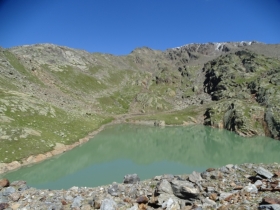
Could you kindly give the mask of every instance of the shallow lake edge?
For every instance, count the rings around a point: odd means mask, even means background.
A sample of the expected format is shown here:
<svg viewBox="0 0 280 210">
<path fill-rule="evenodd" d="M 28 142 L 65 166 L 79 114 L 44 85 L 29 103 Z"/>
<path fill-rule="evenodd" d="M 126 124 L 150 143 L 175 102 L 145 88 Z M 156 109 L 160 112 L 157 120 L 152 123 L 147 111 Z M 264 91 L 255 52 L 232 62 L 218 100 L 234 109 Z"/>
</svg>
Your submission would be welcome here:
<svg viewBox="0 0 280 210">
<path fill-rule="evenodd" d="M 118 124 L 133 124 L 137 125 L 158 126 L 167 127 L 180 126 L 182 127 L 194 125 L 203 125 L 199 122 L 192 122 L 190 123 L 166 125 L 164 122 L 163 125 L 156 123 L 158 121 L 152 120 L 133 120 L 125 121 L 130 118 L 127 116 L 124 118 L 117 118 L 110 122 L 102 125 L 97 129 L 91 132 L 87 135 L 84 137 L 79 139 L 74 143 L 69 145 L 65 145 L 60 143 L 56 143 L 56 145 L 53 150 L 49 151 L 45 153 L 36 155 L 32 155 L 19 161 L 13 161 L 9 163 L 0 163 L 0 174 L 2 174 L 18 170 L 21 167 L 30 165 L 37 164 L 43 161 L 71 150 L 78 146 L 80 146 L 85 143 L 87 142 L 95 136 L 102 131 L 108 126 Z M 216 129 L 222 129 L 224 128 L 220 128 L 209 126 Z M 247 137 L 249 136 L 244 136 L 242 135 L 241 136 L 249 138 Z"/>
</svg>

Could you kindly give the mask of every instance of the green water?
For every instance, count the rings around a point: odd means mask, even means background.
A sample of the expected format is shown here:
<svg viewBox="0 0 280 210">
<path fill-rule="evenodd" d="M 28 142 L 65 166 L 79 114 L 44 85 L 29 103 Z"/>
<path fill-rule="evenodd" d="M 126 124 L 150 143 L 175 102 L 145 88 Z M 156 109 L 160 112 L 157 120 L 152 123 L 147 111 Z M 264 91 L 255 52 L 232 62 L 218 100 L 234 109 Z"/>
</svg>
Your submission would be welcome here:
<svg viewBox="0 0 280 210">
<path fill-rule="evenodd" d="M 249 162 L 254 163 L 271 163 L 280 161 L 280 142 L 272 139 L 263 137 L 249 138 L 243 138 L 231 132 L 224 130 L 213 129 L 209 127 L 202 126 L 172 127 L 161 128 L 157 127 L 122 124 L 108 127 L 87 143 L 68 152 L 38 164 L 22 168 L 16 171 L 2 175 L 11 180 L 26 180 L 29 186 L 40 188 L 57 189 L 66 189 L 73 186 L 98 186 L 112 183 L 113 181 L 122 182 L 124 174 L 137 173 L 141 180 L 151 178 L 156 175 L 167 174 L 180 174 L 189 173 L 194 170 L 198 171 L 202 171 L 209 167 L 218 167 L 229 163 L 236 164 Z"/>
</svg>

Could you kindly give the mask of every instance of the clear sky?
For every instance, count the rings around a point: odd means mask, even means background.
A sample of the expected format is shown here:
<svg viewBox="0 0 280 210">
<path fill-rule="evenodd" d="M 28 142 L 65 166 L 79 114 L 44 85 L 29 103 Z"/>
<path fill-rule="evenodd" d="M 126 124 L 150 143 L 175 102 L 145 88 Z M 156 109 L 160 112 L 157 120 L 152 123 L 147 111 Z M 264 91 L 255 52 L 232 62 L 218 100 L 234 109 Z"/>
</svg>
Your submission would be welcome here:
<svg viewBox="0 0 280 210">
<path fill-rule="evenodd" d="M 250 41 L 254 40 L 269 43 L 280 43 L 280 0 L 0 0 L 0 46 L 7 48 L 20 45 L 42 43 L 51 43 L 86 50 L 90 52 L 104 52 L 118 55 L 127 54 L 137 47 L 147 46 L 154 49 L 164 50 L 190 43 L 220 42 L 231 41 Z"/>
</svg>

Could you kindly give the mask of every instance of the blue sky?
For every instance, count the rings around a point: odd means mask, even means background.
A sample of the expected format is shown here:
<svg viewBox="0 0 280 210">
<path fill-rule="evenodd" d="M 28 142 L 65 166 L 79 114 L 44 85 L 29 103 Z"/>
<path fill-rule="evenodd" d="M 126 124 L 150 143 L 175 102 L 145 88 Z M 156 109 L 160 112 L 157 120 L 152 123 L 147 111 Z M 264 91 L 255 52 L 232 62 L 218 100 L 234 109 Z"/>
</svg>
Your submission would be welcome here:
<svg viewBox="0 0 280 210">
<path fill-rule="evenodd" d="M 90 52 L 97 52 L 110 53 L 118 55 L 127 54 L 137 47 L 147 46 L 154 49 L 164 50 L 190 43 L 220 42 L 229 41 L 250 41 L 254 40 L 269 43 L 280 43 L 280 0 L 0 0 L 0 46 L 7 48 L 20 45 L 42 43 L 51 43 L 86 50 Z"/>
</svg>

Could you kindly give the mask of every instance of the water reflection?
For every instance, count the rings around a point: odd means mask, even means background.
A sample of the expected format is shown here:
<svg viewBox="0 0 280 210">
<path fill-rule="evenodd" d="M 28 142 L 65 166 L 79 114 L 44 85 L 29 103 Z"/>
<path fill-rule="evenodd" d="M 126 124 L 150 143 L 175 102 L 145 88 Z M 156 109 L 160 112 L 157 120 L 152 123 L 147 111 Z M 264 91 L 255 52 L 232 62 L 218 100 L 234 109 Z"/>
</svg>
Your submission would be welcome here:
<svg viewBox="0 0 280 210">
<path fill-rule="evenodd" d="M 156 127 L 131 125 L 113 125 L 97 135 L 94 139 L 83 145 L 71 151 L 59 156 L 35 165 L 23 168 L 14 172 L 5 175 L 12 180 L 21 179 L 26 180 L 32 186 L 57 189 L 70 187 L 74 185 L 83 186 L 97 186 L 103 184 L 107 184 L 113 181 L 122 181 L 122 177 L 128 173 L 138 173 L 142 179 L 165 173 L 179 174 L 191 172 L 193 170 L 201 171 L 208 167 L 218 167 L 229 163 L 260 162 L 266 163 L 273 162 L 279 162 L 280 142 L 272 139 L 263 137 L 249 138 L 243 138 L 231 132 L 211 128 L 203 126 L 173 127 L 160 128 Z"/>
</svg>

